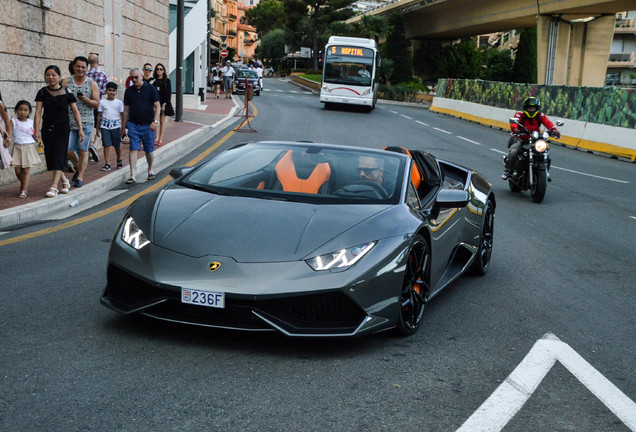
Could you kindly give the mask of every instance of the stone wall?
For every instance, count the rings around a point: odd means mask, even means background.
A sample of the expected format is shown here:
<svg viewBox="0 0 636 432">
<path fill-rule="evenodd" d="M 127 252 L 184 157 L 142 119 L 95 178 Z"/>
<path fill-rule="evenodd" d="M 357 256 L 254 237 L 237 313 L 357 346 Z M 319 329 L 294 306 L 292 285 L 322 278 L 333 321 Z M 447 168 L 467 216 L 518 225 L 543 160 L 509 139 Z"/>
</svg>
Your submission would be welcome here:
<svg viewBox="0 0 636 432">
<path fill-rule="evenodd" d="M 30 101 L 35 109 L 35 96 L 38 90 L 45 85 L 43 76 L 44 70 L 48 65 L 55 64 L 60 68 L 64 77 L 68 76 L 68 63 L 78 55 L 88 56 L 90 52 L 100 53 L 100 68 L 108 74 L 110 79 L 121 85 L 117 96 L 123 99 L 123 89 L 129 70 L 133 67 L 142 67 L 144 63 L 156 64 L 160 62 L 167 66 L 169 55 L 169 0 L 0 0 L 0 91 L 11 118 L 14 114 L 13 108 L 18 100 L 25 99 Z M 0 170 L 0 184 L 16 180 L 12 170 Z M 43 163 L 31 170 L 32 175 L 47 168 Z"/>
</svg>

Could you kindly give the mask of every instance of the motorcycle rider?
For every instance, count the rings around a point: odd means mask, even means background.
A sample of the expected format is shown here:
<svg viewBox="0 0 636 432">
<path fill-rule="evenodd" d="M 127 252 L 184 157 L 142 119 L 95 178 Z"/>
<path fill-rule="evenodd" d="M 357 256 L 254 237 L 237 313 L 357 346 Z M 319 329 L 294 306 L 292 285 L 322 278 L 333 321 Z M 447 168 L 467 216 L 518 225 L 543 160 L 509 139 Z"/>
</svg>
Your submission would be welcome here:
<svg viewBox="0 0 636 432">
<path fill-rule="evenodd" d="M 526 97 L 523 102 L 523 111 L 516 112 L 514 116 L 520 124 L 512 123 L 510 124 L 512 136 L 508 142 L 509 152 L 506 161 L 505 170 L 501 176 L 501 180 L 508 180 L 517 167 L 518 163 L 517 156 L 522 149 L 522 144 L 530 139 L 530 136 L 518 126 L 522 126 L 531 133 L 535 131 L 539 132 L 542 124 L 553 137 L 560 138 L 560 133 L 555 126 L 544 113 L 540 111 L 540 101 L 535 97 Z"/>
</svg>

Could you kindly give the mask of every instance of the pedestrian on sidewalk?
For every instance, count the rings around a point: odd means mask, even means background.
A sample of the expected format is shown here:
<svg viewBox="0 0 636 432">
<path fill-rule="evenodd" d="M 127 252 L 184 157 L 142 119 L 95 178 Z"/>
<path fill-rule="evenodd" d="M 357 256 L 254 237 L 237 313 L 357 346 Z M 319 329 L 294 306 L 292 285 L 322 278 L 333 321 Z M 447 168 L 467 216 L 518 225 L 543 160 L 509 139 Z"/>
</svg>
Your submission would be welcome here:
<svg viewBox="0 0 636 432">
<path fill-rule="evenodd" d="M 158 137 L 156 137 L 155 145 L 159 146 L 163 145 L 163 140 L 165 129 L 166 118 L 175 115 L 173 107 L 171 103 L 171 82 L 167 75 L 167 72 L 163 64 L 159 63 L 155 67 L 153 74 L 154 79 L 153 84 L 159 94 L 161 110 L 160 118 L 159 131 Z"/>
<path fill-rule="evenodd" d="M 233 90 L 233 85 L 234 77 L 236 73 L 234 69 L 231 64 L 231 60 L 228 60 L 225 67 L 222 69 L 222 73 L 224 84 L 225 94 L 225 98 L 231 99 Z"/>
<path fill-rule="evenodd" d="M 9 138 L 11 134 L 11 123 L 9 119 L 7 111 L 2 99 L 1 92 L 0 94 L 0 118 L 3 122 L 4 127 L 0 129 L 0 135 L 3 141 L 4 142 L 8 142 Z"/>
<path fill-rule="evenodd" d="M 131 185 L 136 182 L 135 171 L 139 151 L 142 145 L 145 153 L 148 166 L 148 180 L 155 180 L 155 175 L 152 170 L 155 132 L 159 123 L 160 108 L 159 95 L 153 86 L 143 81 L 141 71 L 137 68 L 133 68 L 129 73 L 134 85 L 126 89 L 124 96 L 124 113 L 122 127 L 122 135 L 125 128 L 128 127 L 128 135 L 130 142 L 129 160 L 131 176 L 125 183 Z"/>
<path fill-rule="evenodd" d="M 214 90 L 215 97 L 218 98 L 220 97 L 220 89 L 222 73 L 220 63 L 216 62 L 215 68 L 214 66 L 211 71 L 212 77 L 212 82 Z"/>
<path fill-rule="evenodd" d="M 70 109 L 78 129 L 77 133 L 80 141 L 84 141 L 84 133 L 81 118 L 76 103 L 76 97 L 61 85 L 61 71 L 56 65 L 50 65 L 45 70 L 44 76 L 47 85 L 39 90 L 36 96 L 36 107 L 34 119 L 34 139 L 38 141 L 43 140 L 47 170 L 53 171 L 51 187 L 45 196 L 49 198 L 56 197 L 59 193 L 69 193 L 70 183 L 63 173 L 66 163 L 70 132 L 70 122 L 68 111 Z M 58 190 L 58 183 L 62 180 L 62 188 Z"/>
<path fill-rule="evenodd" d="M 102 137 L 105 165 L 100 169 L 103 171 L 111 171 L 111 165 L 109 164 L 110 156 L 110 148 L 114 147 L 116 155 L 116 168 L 123 168 L 123 162 L 121 158 L 121 143 L 122 139 L 121 126 L 123 122 L 123 118 L 124 106 L 121 100 L 116 99 L 118 85 L 113 82 L 109 82 L 106 86 L 106 99 L 101 99 L 100 104 L 98 109 L 97 124 L 99 128 L 96 133 Z"/>
<path fill-rule="evenodd" d="M 99 54 L 93 52 L 88 54 L 89 68 L 86 75 L 98 84 L 99 92 L 99 99 L 102 100 L 106 93 L 106 86 L 109 81 L 108 75 L 99 68 Z M 100 137 L 98 133 L 100 126 L 99 122 L 97 120 L 98 110 L 97 108 L 93 110 L 94 118 L 94 129 L 89 146 L 89 152 L 92 154 L 97 154 L 96 147 L 98 144 Z M 98 160 L 94 161 L 98 163 Z"/>
<path fill-rule="evenodd" d="M 33 125 L 33 120 L 29 118 L 32 112 L 32 106 L 27 100 L 19 100 L 15 107 L 15 113 L 17 117 L 12 119 L 12 138 L 13 142 L 12 157 L 16 176 L 20 182 L 20 191 L 19 198 L 25 199 L 27 196 L 28 187 L 30 179 L 30 167 L 40 164 L 41 161 L 37 149 L 37 143 L 34 138 L 35 131 Z"/>
<path fill-rule="evenodd" d="M 62 81 L 62 86 L 75 96 L 77 100 L 77 108 L 80 114 L 84 137 L 81 141 L 78 136 L 79 126 L 75 121 L 70 106 L 67 115 L 69 116 L 71 129 L 68 146 L 68 157 L 75 166 L 77 170 L 72 179 L 76 188 L 83 187 L 83 178 L 88 162 L 89 144 L 95 120 L 93 109 L 98 108 L 100 97 L 99 88 L 96 82 L 89 78 L 86 74 L 88 66 L 88 58 L 81 56 L 77 56 L 73 61 L 73 65 L 74 75 Z M 94 149 L 91 154 L 94 160 L 98 161 L 98 156 Z"/>
<path fill-rule="evenodd" d="M 152 75 L 153 73 L 152 65 L 150 63 L 146 63 L 143 67 L 143 80 L 144 82 L 152 85 L 154 80 Z"/>
</svg>

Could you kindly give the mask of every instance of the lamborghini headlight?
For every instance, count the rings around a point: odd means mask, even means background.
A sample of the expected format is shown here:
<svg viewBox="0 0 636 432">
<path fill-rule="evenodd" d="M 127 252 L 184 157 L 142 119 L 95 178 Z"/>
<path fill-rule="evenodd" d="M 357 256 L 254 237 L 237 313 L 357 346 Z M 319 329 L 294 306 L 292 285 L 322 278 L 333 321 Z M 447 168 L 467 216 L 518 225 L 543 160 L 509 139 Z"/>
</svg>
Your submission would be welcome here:
<svg viewBox="0 0 636 432">
<path fill-rule="evenodd" d="M 142 231 L 136 224 L 134 220 L 130 215 L 125 220 L 123 224 L 121 239 L 127 244 L 137 250 L 141 249 L 150 243 Z"/>
<path fill-rule="evenodd" d="M 375 246 L 376 242 L 371 242 L 326 254 L 308 259 L 306 261 L 315 271 L 334 269 L 343 269 L 351 266 L 357 262 Z"/>
<path fill-rule="evenodd" d="M 548 147 L 548 145 L 546 141 L 542 140 L 539 140 L 534 142 L 534 147 L 537 152 L 544 152 Z"/>
</svg>

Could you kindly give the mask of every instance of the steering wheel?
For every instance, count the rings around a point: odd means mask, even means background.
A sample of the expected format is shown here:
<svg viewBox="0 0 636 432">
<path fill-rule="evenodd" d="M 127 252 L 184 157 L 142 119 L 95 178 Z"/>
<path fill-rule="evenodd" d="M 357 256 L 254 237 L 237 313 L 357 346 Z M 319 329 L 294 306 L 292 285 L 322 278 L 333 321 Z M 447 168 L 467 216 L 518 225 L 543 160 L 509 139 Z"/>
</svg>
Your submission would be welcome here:
<svg viewBox="0 0 636 432">
<path fill-rule="evenodd" d="M 374 190 L 376 192 L 379 194 L 381 199 L 388 199 L 388 194 L 386 190 L 380 185 L 371 181 L 365 180 L 360 180 L 355 183 L 355 184 L 360 185 L 371 186 Z"/>
</svg>

